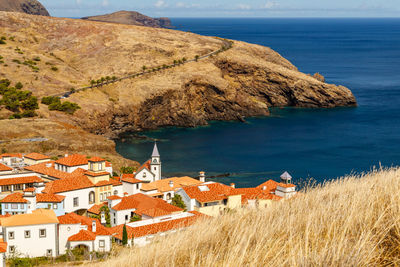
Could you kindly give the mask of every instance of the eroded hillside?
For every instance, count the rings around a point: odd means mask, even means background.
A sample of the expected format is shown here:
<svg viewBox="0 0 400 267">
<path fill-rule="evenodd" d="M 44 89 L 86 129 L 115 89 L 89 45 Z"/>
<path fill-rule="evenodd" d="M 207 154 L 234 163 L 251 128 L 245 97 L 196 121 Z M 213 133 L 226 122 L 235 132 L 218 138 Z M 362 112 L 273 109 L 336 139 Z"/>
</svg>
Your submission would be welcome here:
<svg viewBox="0 0 400 267">
<path fill-rule="evenodd" d="M 318 107 L 352 106 L 357 104 L 353 94 L 345 87 L 326 84 L 318 79 L 300 72 L 291 63 L 269 48 L 235 41 L 232 49 L 213 57 L 131 79 L 73 94 L 68 100 L 78 103 L 82 108 L 72 116 L 55 111 L 48 111 L 46 107 L 41 106 L 39 112 L 41 117 L 73 124 L 95 133 L 110 136 L 129 130 L 153 129 L 158 127 L 171 125 L 188 126 L 204 125 L 209 120 L 241 120 L 244 116 L 269 115 L 268 108 L 274 106 Z M 122 77 L 139 71 L 145 66 L 149 68 L 170 64 L 175 60 L 184 58 L 189 59 L 209 53 L 220 48 L 224 44 L 221 39 L 172 30 L 104 23 L 79 20 L 41 17 L 15 13 L 0 12 L 0 34 L 13 39 L 0 46 L 0 54 L 3 58 L 4 63 L 0 65 L 0 75 L 15 81 L 21 81 L 37 96 L 42 97 L 89 85 L 90 81 L 109 76 Z M 41 58 L 35 66 L 20 64 L 16 61 L 22 62 L 35 57 Z"/>
</svg>

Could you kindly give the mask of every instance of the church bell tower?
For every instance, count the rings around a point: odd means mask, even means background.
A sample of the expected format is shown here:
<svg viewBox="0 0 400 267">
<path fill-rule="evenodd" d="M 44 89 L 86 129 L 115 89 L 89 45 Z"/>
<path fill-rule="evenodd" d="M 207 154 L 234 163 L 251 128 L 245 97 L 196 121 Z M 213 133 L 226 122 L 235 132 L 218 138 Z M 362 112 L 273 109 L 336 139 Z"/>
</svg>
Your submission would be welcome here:
<svg viewBox="0 0 400 267">
<path fill-rule="evenodd" d="M 161 179 L 161 162 L 160 155 L 158 150 L 157 143 L 155 143 L 154 146 L 151 158 L 151 165 L 150 163 L 151 170 L 150 170 L 155 176 L 154 180 L 156 181 Z"/>
</svg>

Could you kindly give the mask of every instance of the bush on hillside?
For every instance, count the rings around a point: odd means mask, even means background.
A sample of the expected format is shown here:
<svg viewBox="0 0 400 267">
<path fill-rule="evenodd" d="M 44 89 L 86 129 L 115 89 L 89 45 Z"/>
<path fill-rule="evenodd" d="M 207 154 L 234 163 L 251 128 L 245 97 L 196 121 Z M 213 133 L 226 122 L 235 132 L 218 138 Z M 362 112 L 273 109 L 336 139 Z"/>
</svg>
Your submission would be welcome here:
<svg viewBox="0 0 400 267">
<path fill-rule="evenodd" d="M 60 98 L 58 97 L 50 96 L 48 97 L 43 97 L 41 103 L 48 105 L 48 109 L 51 110 L 55 110 L 64 112 L 70 114 L 74 114 L 75 111 L 81 108 L 78 104 L 67 101 L 61 102 Z"/>
</svg>

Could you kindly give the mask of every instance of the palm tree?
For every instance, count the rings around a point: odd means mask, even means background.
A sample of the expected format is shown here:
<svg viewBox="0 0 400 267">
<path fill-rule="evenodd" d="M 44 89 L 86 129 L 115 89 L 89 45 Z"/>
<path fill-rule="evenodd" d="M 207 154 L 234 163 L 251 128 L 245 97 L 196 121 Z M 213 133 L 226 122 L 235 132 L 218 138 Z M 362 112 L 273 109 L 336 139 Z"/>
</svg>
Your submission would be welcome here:
<svg viewBox="0 0 400 267">
<path fill-rule="evenodd" d="M 195 58 L 196 63 L 199 59 L 199 55 L 196 55 Z"/>
<path fill-rule="evenodd" d="M 178 63 L 177 60 L 174 60 L 173 63 L 174 66 Z"/>
<path fill-rule="evenodd" d="M 96 81 L 95 80 L 91 80 L 90 83 L 92 88 L 96 83 Z"/>
<path fill-rule="evenodd" d="M 183 56 L 182 61 L 183 63 L 187 61 L 188 60 L 184 57 Z"/>
<path fill-rule="evenodd" d="M 117 80 L 117 77 L 116 76 L 112 76 L 111 78 L 113 81 Z"/>
<path fill-rule="evenodd" d="M 146 66 L 142 66 L 143 73 L 144 72 L 145 72 L 147 68 Z"/>
</svg>

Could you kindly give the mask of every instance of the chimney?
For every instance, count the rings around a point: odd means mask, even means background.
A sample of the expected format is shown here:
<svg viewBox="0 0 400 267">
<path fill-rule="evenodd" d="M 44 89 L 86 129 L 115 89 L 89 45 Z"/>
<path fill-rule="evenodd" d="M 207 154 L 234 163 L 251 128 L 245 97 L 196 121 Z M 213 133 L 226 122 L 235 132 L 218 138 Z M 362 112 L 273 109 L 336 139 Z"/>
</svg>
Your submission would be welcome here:
<svg viewBox="0 0 400 267">
<path fill-rule="evenodd" d="M 231 183 L 230 186 L 233 188 L 235 188 L 235 183 Z"/>
<path fill-rule="evenodd" d="M 65 154 L 65 157 L 68 157 L 68 154 Z"/>
<path fill-rule="evenodd" d="M 262 188 L 262 190 L 267 190 L 267 186 L 264 185 Z"/>
<path fill-rule="evenodd" d="M 205 180 L 205 173 L 206 172 L 202 171 L 200 172 L 199 173 L 199 178 L 200 182 L 203 182 L 204 184 Z"/>
<path fill-rule="evenodd" d="M 49 168 L 53 165 L 50 163 L 46 163 L 46 167 Z"/>
<path fill-rule="evenodd" d="M 95 233 L 96 231 L 96 222 L 94 219 L 92 222 L 92 232 Z"/>
<path fill-rule="evenodd" d="M 169 181 L 169 185 L 172 189 L 174 187 L 174 183 L 171 179 L 171 181 Z"/>
</svg>

